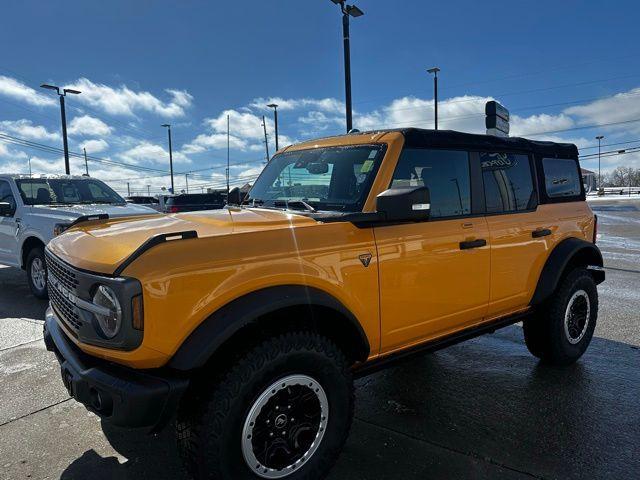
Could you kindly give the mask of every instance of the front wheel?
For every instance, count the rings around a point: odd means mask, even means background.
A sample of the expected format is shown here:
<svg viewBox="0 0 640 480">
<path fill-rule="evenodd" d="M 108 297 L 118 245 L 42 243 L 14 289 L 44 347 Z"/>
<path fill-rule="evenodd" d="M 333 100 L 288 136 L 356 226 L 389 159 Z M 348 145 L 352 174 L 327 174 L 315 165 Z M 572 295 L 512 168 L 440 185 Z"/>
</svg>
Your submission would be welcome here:
<svg viewBox="0 0 640 480">
<path fill-rule="evenodd" d="M 526 344 L 531 353 L 547 363 L 562 365 L 567 365 L 575 362 L 582 356 L 591 341 L 595 328 L 598 309 L 598 298 L 596 285 L 592 275 L 585 269 L 579 268 L 572 271 L 564 278 L 554 295 L 543 308 L 532 317 L 524 321 L 523 325 Z"/>
<path fill-rule="evenodd" d="M 178 443 L 179 449 L 189 471 L 197 479 L 230 479 L 289 478 L 293 480 L 312 480 L 324 478 L 337 459 L 349 431 L 353 414 L 353 385 L 348 362 L 338 347 L 328 339 L 315 333 L 297 332 L 282 335 L 266 340 L 248 352 L 214 385 L 201 389 L 181 406 L 177 424 Z"/>
<path fill-rule="evenodd" d="M 48 299 L 47 286 L 47 270 L 44 251 L 43 247 L 35 247 L 28 253 L 26 264 L 26 269 L 29 287 L 36 298 L 43 299 Z"/>
</svg>

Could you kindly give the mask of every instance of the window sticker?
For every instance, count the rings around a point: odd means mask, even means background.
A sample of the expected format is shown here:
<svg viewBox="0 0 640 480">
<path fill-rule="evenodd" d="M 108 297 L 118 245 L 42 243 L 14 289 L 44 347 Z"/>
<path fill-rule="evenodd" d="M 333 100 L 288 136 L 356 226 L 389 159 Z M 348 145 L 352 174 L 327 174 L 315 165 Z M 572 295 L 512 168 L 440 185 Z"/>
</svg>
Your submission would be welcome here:
<svg viewBox="0 0 640 480">
<path fill-rule="evenodd" d="M 374 162 L 373 160 L 368 160 L 364 161 L 360 170 L 360 173 L 368 173 L 372 170 Z"/>
</svg>

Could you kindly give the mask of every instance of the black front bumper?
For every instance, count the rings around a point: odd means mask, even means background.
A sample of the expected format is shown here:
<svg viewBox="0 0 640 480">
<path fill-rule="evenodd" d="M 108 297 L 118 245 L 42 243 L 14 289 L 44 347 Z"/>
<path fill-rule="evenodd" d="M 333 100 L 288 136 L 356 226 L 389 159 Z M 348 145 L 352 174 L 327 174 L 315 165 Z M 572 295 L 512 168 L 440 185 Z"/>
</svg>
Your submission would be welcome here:
<svg viewBox="0 0 640 480">
<path fill-rule="evenodd" d="M 85 354 L 72 343 L 59 325 L 55 314 L 50 307 L 46 313 L 44 328 L 44 339 L 47 350 L 54 352 L 60 362 L 62 379 L 70 395 L 91 411 L 115 425 L 132 428 L 139 427 L 153 427 L 157 429 L 164 425 L 172 416 L 182 395 L 188 386 L 188 379 L 174 376 L 167 372 L 144 370 L 136 370 L 111 363 Z"/>
</svg>

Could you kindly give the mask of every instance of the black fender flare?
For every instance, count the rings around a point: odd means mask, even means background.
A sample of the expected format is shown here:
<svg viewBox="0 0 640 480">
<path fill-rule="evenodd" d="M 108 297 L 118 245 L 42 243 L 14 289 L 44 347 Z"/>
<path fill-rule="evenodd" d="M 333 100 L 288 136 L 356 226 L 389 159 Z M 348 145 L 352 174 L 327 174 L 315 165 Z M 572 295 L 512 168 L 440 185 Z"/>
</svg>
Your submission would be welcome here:
<svg viewBox="0 0 640 480">
<path fill-rule="evenodd" d="M 593 243 L 577 238 L 572 237 L 561 241 L 551 252 L 543 268 L 540 276 L 538 280 L 537 286 L 529 306 L 535 306 L 540 304 L 550 297 L 556 289 L 567 267 L 577 260 L 581 263 L 588 267 L 596 267 L 592 272 L 596 283 L 601 283 L 604 279 L 603 260 L 602 255 L 598 247 Z"/>
<path fill-rule="evenodd" d="M 369 356 L 370 348 L 368 338 L 357 318 L 337 299 L 323 290 L 302 285 L 284 285 L 265 288 L 249 293 L 230 302 L 217 310 L 192 331 L 182 344 L 169 362 L 167 366 L 176 370 L 187 371 L 202 367 L 221 346 L 242 328 L 256 321 L 263 316 L 288 307 L 314 306 L 332 309 L 347 319 L 349 328 L 357 335 L 356 360 L 363 361 Z"/>
</svg>

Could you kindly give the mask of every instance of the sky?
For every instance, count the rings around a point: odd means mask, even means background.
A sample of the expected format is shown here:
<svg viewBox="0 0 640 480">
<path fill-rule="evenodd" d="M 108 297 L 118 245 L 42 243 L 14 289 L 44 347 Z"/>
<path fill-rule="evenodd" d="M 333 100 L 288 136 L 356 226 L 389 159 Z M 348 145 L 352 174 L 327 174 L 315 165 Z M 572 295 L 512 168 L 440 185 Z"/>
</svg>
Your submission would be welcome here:
<svg viewBox="0 0 640 480">
<path fill-rule="evenodd" d="M 0 28 L 0 172 L 23 173 L 39 173 L 64 173 L 59 108 L 55 93 L 38 87 L 44 82 L 80 90 L 80 95 L 67 95 L 67 116 L 70 151 L 78 155 L 86 148 L 90 175 L 105 180 L 121 194 L 159 192 L 170 185 L 166 123 L 172 125 L 176 192 L 189 186 L 193 192 L 224 187 L 227 150 L 227 114 L 230 119 L 230 173 L 232 186 L 254 181 L 266 159 L 262 118 L 265 114 L 270 154 L 275 152 L 272 111 L 265 105 L 274 102 L 279 105 L 279 147 L 304 140 L 344 133 L 344 83 L 341 21 L 338 7 L 329 0 L 160 1 L 25 1 L 4 3 Z M 597 135 L 602 135 L 603 173 L 620 165 L 640 168 L 640 87 L 639 3 L 628 1 L 490 1 L 426 2 L 422 0 L 357 0 L 365 15 L 351 21 L 354 127 L 362 130 L 403 127 L 433 128 L 433 86 L 428 67 L 439 66 L 439 128 L 484 133 L 484 104 L 495 98 L 511 111 L 511 135 L 575 143 L 580 148 L 582 167 L 597 171 Z M 72 156 L 71 173 L 84 174 L 84 160 Z"/>
</svg>

